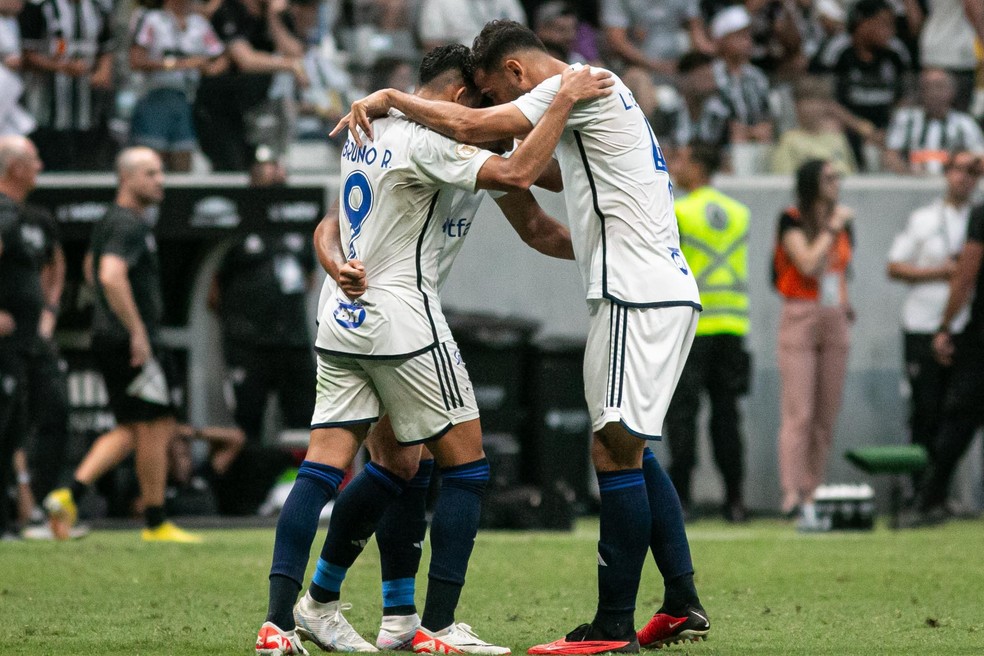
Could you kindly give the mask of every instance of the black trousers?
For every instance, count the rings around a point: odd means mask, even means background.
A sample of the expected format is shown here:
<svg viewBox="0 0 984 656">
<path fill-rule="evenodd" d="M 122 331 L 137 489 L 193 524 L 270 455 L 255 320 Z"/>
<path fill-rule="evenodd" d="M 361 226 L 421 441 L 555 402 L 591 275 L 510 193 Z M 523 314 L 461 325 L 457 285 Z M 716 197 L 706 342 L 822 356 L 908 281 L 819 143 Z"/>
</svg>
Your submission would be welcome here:
<svg viewBox="0 0 984 656">
<path fill-rule="evenodd" d="M 956 350 L 950 382 L 945 398 L 942 422 L 932 451 L 933 455 L 919 492 L 918 502 L 921 509 L 926 510 L 942 504 L 947 498 L 952 477 L 960 461 L 974 437 L 976 430 L 984 421 L 984 339 L 975 333 L 955 337 Z"/>
<path fill-rule="evenodd" d="M 28 444 L 29 465 L 32 475 L 32 491 L 38 501 L 42 500 L 47 494 L 58 486 L 63 471 L 68 445 L 68 423 L 67 368 L 53 343 L 45 341 L 40 343 L 26 358 L 26 403 L 30 437 Z"/>
<path fill-rule="evenodd" d="M 714 461 L 722 476 L 728 503 L 741 502 L 744 473 L 744 454 L 738 399 L 748 390 L 749 362 L 742 336 L 722 334 L 696 337 L 667 413 L 665 423 L 671 460 L 668 472 L 684 507 L 690 506 L 692 472 L 697 460 L 697 417 L 700 407 L 701 393 L 706 391 L 710 405 L 710 432 Z"/>
<path fill-rule="evenodd" d="M 25 363 L 22 353 L 12 348 L 0 348 L 0 535 L 13 528 L 13 511 L 8 492 L 14 481 L 12 456 L 21 445 L 25 431 L 25 390 L 24 377 Z"/>
<path fill-rule="evenodd" d="M 951 378 L 952 368 L 941 364 L 935 359 L 932 348 L 933 335 L 918 333 L 904 333 L 904 353 L 907 378 L 911 389 L 909 426 L 911 442 L 925 447 L 931 459 L 935 449 L 935 442 L 943 416 L 946 394 Z"/>
<path fill-rule="evenodd" d="M 310 346 L 288 347 L 249 345 L 239 342 L 227 342 L 225 351 L 227 369 L 235 402 L 234 415 L 235 422 L 246 434 L 248 441 L 258 443 L 262 436 L 263 420 L 269 394 L 276 391 L 284 423 L 287 428 L 309 428 L 313 413 L 315 400 L 316 373 L 314 355 Z"/>
</svg>

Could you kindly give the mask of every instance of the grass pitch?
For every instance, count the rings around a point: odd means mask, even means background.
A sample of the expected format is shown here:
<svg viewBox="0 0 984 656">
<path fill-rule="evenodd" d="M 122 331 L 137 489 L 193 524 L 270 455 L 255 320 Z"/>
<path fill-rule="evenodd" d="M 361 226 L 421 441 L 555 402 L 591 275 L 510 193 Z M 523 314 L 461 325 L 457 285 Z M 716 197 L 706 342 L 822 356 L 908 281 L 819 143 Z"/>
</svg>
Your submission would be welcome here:
<svg viewBox="0 0 984 656">
<path fill-rule="evenodd" d="M 984 568 L 980 562 L 984 522 L 961 522 L 934 529 L 800 535 L 788 524 L 762 520 L 739 528 L 704 521 L 689 527 L 699 589 L 713 626 L 708 642 L 669 647 L 658 653 L 709 656 L 721 654 L 789 655 L 984 654 Z M 136 531 L 99 532 L 73 543 L 0 543 L 0 618 L 5 629 L 0 654 L 183 654 L 249 654 L 266 608 L 266 577 L 272 550 L 273 530 L 206 531 L 206 545 L 144 545 Z M 517 655 L 531 645 L 556 638 L 593 615 L 597 521 L 582 521 L 573 533 L 480 533 L 458 615 L 489 641 L 509 645 Z M 372 544 L 348 575 L 343 600 L 355 604 L 346 616 L 365 637 L 374 640 L 379 614 L 378 554 Z M 643 623 L 659 604 L 661 586 L 654 565 L 647 563 L 636 622 Z M 422 604 L 425 576 L 418 578 L 418 602 Z"/>
</svg>

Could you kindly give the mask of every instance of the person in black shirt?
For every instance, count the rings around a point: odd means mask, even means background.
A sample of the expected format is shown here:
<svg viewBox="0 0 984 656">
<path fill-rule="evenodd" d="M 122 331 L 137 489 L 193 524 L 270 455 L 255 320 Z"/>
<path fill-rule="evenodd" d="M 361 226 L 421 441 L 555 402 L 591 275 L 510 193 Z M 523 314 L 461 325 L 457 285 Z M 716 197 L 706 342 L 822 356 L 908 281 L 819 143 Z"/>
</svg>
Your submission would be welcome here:
<svg viewBox="0 0 984 656">
<path fill-rule="evenodd" d="M 20 444 L 26 428 L 25 404 L 27 356 L 36 339 L 44 300 L 39 273 L 44 256 L 44 234 L 38 227 L 23 221 L 19 205 L 34 186 L 42 165 L 37 150 L 30 140 L 16 136 L 0 137 L 0 536 L 11 532 L 11 509 L 7 494 L 11 480 L 13 453 Z"/>
<path fill-rule="evenodd" d="M 929 467 L 918 488 L 913 512 L 903 516 L 902 525 L 919 525 L 939 522 L 947 517 L 946 503 L 951 480 L 959 462 L 977 431 L 984 423 L 984 341 L 984 217 L 984 205 L 977 205 L 971 210 L 965 243 L 958 260 L 956 271 L 951 278 L 949 297 L 938 329 L 932 343 L 934 353 L 941 364 L 952 365 L 952 373 L 943 408 L 943 418 L 935 442 Z M 950 324 L 972 295 L 970 321 L 960 335 L 951 335 Z"/>
<path fill-rule="evenodd" d="M 119 185 L 115 203 L 94 230 L 91 239 L 89 260 L 96 293 L 92 330 L 92 351 L 103 376 L 118 429 L 131 433 L 136 449 L 136 472 L 142 496 L 146 526 L 141 535 L 144 541 L 200 542 L 200 538 L 184 531 L 165 519 L 164 506 L 168 451 L 177 427 L 168 384 L 159 360 L 162 355 L 158 341 L 163 308 L 157 247 L 152 230 L 142 216 L 148 208 L 162 202 L 164 178 L 161 159 L 153 150 L 142 146 L 123 150 L 117 161 Z M 57 535 L 64 535 L 76 516 L 75 500 L 85 491 L 86 485 L 76 478 L 71 488 L 55 489 L 44 502 Z"/>
<path fill-rule="evenodd" d="M 904 45 L 895 36 L 895 14 L 886 0 L 860 0 L 852 7 L 848 22 L 848 34 L 837 35 L 825 44 L 810 63 L 810 72 L 834 75 L 835 96 L 841 108 L 840 118 L 848 128 L 848 137 L 858 163 L 864 162 L 862 147 L 865 141 L 879 142 L 889 124 L 893 107 L 904 93 L 911 61 Z"/>
<path fill-rule="evenodd" d="M 287 112 L 268 99 L 275 72 L 287 72 L 301 85 L 308 84 L 304 64 L 304 43 L 297 35 L 285 0 L 225 0 L 212 17 L 212 25 L 225 44 L 233 68 L 228 75 L 202 78 L 196 98 L 195 111 L 196 130 L 201 148 L 217 171 L 246 171 L 251 161 L 251 149 L 261 143 L 284 142 Z M 273 135 L 262 133 L 261 125 L 272 129 Z"/>
</svg>

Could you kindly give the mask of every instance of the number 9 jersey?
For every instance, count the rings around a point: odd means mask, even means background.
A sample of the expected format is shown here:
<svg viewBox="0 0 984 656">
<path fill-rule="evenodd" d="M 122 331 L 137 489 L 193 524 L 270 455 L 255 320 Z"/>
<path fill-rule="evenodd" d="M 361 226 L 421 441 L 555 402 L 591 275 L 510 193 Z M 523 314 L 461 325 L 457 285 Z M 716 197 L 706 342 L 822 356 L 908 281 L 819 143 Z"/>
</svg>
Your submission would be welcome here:
<svg viewBox="0 0 984 656">
<path fill-rule="evenodd" d="M 322 353 L 354 357 L 383 358 L 405 358 L 425 352 L 451 338 L 438 295 L 438 264 L 444 241 L 438 213 L 445 197 L 459 189 L 474 192 L 479 171 L 493 153 L 452 140 L 401 117 L 390 117 L 373 122 L 374 139 L 358 147 L 350 136 L 342 149 L 339 230 L 347 258 L 360 260 L 365 267 L 368 290 L 357 302 L 349 301 L 330 278 L 325 281 L 316 347 Z"/>
</svg>

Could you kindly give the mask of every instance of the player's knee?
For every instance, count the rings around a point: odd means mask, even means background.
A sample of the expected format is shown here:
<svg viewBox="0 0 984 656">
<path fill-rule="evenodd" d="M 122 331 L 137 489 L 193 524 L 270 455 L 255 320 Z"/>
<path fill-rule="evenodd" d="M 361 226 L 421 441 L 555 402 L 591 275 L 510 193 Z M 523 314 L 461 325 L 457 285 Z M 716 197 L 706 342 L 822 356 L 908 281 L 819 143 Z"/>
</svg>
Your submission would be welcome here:
<svg viewBox="0 0 984 656">
<path fill-rule="evenodd" d="M 400 453 L 380 452 L 372 455 L 372 460 L 396 476 L 406 481 L 413 479 L 419 468 L 419 458 L 417 453 L 410 449 L 403 450 L 414 452 L 405 454 Z"/>
</svg>

